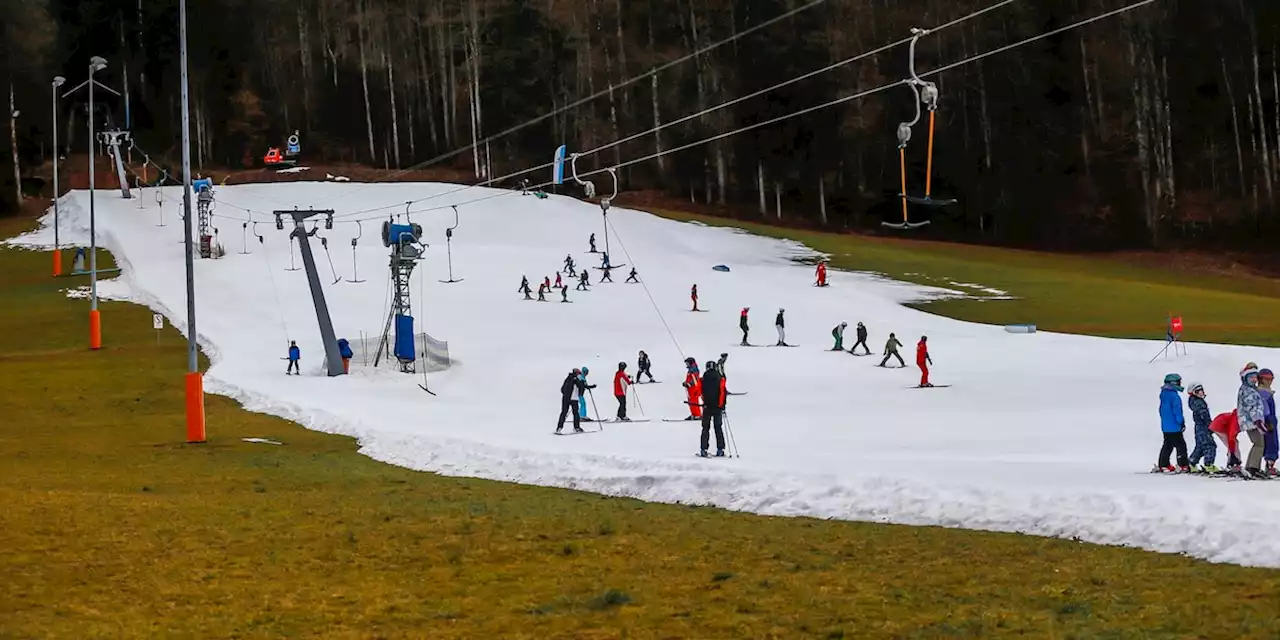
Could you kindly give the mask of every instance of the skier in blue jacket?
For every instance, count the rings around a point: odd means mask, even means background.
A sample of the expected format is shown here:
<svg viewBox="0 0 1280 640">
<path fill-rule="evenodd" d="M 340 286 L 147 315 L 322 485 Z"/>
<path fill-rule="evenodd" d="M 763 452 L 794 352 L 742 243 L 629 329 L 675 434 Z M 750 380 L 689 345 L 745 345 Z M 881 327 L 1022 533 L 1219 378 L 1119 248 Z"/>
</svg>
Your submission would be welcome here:
<svg viewBox="0 0 1280 640">
<path fill-rule="evenodd" d="M 290 341 L 290 346 L 288 350 L 288 367 L 287 365 L 286 376 L 291 374 L 300 375 L 299 363 L 300 359 L 300 350 L 295 341 Z"/>
<path fill-rule="evenodd" d="M 1177 374 L 1167 374 L 1160 392 L 1159 412 L 1163 437 L 1163 442 L 1155 472 L 1186 472 L 1190 470 L 1187 457 L 1187 449 L 1184 437 L 1185 423 L 1182 400 L 1179 392 L 1183 391 L 1181 375 Z M 1170 467 L 1170 455 L 1176 449 L 1178 468 Z"/>
</svg>

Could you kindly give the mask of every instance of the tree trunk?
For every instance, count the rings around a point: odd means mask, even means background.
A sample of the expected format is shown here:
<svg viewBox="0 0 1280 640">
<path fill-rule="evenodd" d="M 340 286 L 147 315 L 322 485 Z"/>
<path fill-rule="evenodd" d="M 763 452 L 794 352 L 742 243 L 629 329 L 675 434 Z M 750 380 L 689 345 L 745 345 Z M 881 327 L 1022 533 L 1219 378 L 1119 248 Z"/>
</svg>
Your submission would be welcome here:
<svg viewBox="0 0 1280 640">
<path fill-rule="evenodd" d="M 763 165 L 762 161 L 758 161 L 757 184 L 759 199 L 759 210 L 762 217 L 767 216 L 766 189 Z"/>
<path fill-rule="evenodd" d="M 825 182 L 824 177 L 820 174 L 818 179 L 819 185 L 819 208 L 820 220 L 823 227 L 828 226 L 828 220 L 825 195 Z"/>
<path fill-rule="evenodd" d="M 655 150 L 657 158 L 660 182 L 666 176 L 666 166 L 665 155 L 663 155 L 663 147 L 661 129 L 661 119 L 658 86 L 658 74 L 654 72 L 651 76 L 652 105 L 654 124 Z"/>
<path fill-rule="evenodd" d="M 782 220 L 781 197 L 781 187 L 780 183 L 774 183 L 775 203 L 776 216 L 779 221 Z"/>
<path fill-rule="evenodd" d="M 399 134 L 395 79 L 394 74 L 394 56 L 389 56 L 384 51 L 382 60 L 387 69 L 387 76 L 391 116 L 392 136 L 392 156 L 397 170 L 401 167 L 400 140 Z M 386 48 L 392 48 L 389 41 Z"/>
<path fill-rule="evenodd" d="M 1254 44 L 1252 53 L 1254 88 L 1254 93 L 1258 114 L 1258 137 L 1261 147 L 1262 158 L 1260 162 L 1269 206 L 1274 206 L 1274 189 L 1273 176 L 1266 112 L 1260 86 L 1260 68 L 1258 47 Z"/>
<path fill-rule="evenodd" d="M 365 32 L 367 15 L 363 2 L 359 7 L 360 14 L 357 25 L 361 76 L 367 128 L 368 148 L 370 155 L 370 161 L 376 163 L 377 155 L 375 150 L 368 82 L 367 64 L 365 44 Z"/>
<path fill-rule="evenodd" d="M 1129 43 L 1129 63 L 1136 76 L 1131 86 L 1134 103 L 1136 137 L 1143 198 L 1144 223 L 1150 236 L 1153 245 L 1157 244 L 1156 237 L 1155 208 L 1151 191 L 1152 182 L 1150 177 L 1151 161 L 1150 155 L 1149 100 L 1145 68 L 1137 54 L 1135 45 L 1131 39 Z"/>
<path fill-rule="evenodd" d="M 1224 58 L 1220 59 L 1225 84 L 1231 108 L 1233 126 L 1240 188 L 1241 199 L 1247 198 L 1247 191 L 1241 137 L 1241 129 L 1238 114 L 1238 110 L 1229 76 L 1228 70 Z"/>
<path fill-rule="evenodd" d="M 10 131 L 14 184 L 16 198 L 15 202 L 21 205 L 24 199 L 22 189 L 20 164 L 16 130 L 17 128 L 17 112 L 16 108 L 14 86 L 10 80 L 9 93 Z"/>
</svg>

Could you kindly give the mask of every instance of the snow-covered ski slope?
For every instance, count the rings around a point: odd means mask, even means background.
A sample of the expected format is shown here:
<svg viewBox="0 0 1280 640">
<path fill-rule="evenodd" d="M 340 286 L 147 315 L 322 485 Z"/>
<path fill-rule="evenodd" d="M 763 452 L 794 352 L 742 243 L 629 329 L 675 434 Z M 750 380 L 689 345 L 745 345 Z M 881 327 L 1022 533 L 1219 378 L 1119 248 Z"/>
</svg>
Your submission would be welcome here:
<svg viewBox="0 0 1280 640">
<path fill-rule="evenodd" d="M 513 195 L 462 206 L 452 252 L 457 284 L 440 284 L 446 276 L 444 229 L 454 221 L 449 208 L 415 215 L 432 247 L 413 278 L 419 329 L 449 342 L 455 366 L 430 378 L 431 397 L 418 388 L 422 378 L 354 366 L 350 377 L 325 378 L 318 329 L 303 270 L 290 272 L 290 241 L 266 216 L 254 215 L 266 244 L 249 235 L 249 255 L 241 255 L 243 207 L 259 211 L 316 205 L 348 213 L 458 189 L 444 184 L 351 185 L 294 183 L 220 187 L 214 221 L 228 254 L 220 260 L 196 260 L 199 335 L 213 362 L 205 386 L 257 410 L 295 420 L 310 428 L 357 436 L 366 455 L 409 468 L 622 495 L 655 501 L 711 504 L 751 512 L 1011 531 L 1184 553 L 1214 561 L 1280 567 L 1280 537 L 1264 534 L 1280 520 L 1280 483 L 1148 475 L 1161 441 L 1156 401 L 1162 376 L 1171 370 L 1205 384 L 1214 413 L 1233 408 L 1238 372 L 1245 361 L 1280 366 L 1280 353 L 1267 349 L 1193 344 L 1189 356 L 1147 364 L 1162 344 L 1041 333 L 1015 336 L 998 327 L 964 323 L 904 308 L 900 303 L 942 293 L 865 274 L 831 272 L 829 288 L 812 287 L 812 268 L 791 262 L 805 247 L 730 230 L 679 223 L 624 209 L 611 209 L 613 262 L 636 265 L 655 302 L 640 285 L 624 284 L 627 267 L 587 293 L 570 291 L 571 304 L 527 302 L 516 291 L 523 274 L 536 286 L 572 253 L 582 268 L 600 264 L 585 249 L 590 232 L 605 247 L 599 207 L 556 195 L 546 200 Z M 633 370 L 639 349 L 649 352 L 661 383 L 638 388 L 645 413 L 652 418 L 683 417 L 683 353 L 704 362 L 728 351 L 729 389 L 751 393 L 729 399 L 728 414 L 741 459 L 695 459 L 699 428 L 691 423 L 610 424 L 592 437 L 553 438 L 561 381 L 572 366 L 590 365 L 600 413 L 612 414 L 611 377 L 621 359 Z M 165 189 L 164 228 L 152 192 L 143 193 L 143 206 L 99 190 L 97 213 L 100 244 L 114 252 L 123 267 L 119 285 L 103 288 L 161 311 L 182 329 L 185 303 L 178 188 Z M 351 339 L 381 331 L 388 308 L 387 256 L 376 222 L 365 222 L 358 250 L 360 284 L 332 281 L 325 253 L 314 243 L 337 333 Z M 848 346 L 858 320 L 868 325 L 875 354 L 891 330 L 902 340 L 909 369 L 877 369 L 878 358 L 829 352 L 831 327 L 849 321 Z M 63 199 L 62 241 L 87 242 L 87 193 L 76 191 Z M 774 343 L 773 315 L 785 307 L 790 348 L 739 348 L 738 311 L 751 306 L 752 343 Z M 326 235 L 338 275 L 351 279 L 354 226 L 340 222 Z M 914 344 L 928 334 L 939 389 L 915 390 Z M 284 376 L 286 339 L 297 340 L 303 351 L 303 377 Z M 498 192 L 472 188 L 417 205 L 444 206 Z M 15 242 L 48 246 L 53 236 L 47 226 Z M 696 282 L 705 313 L 690 313 L 689 288 Z M 103 317 L 105 341 L 110 343 L 114 320 Z"/>
</svg>

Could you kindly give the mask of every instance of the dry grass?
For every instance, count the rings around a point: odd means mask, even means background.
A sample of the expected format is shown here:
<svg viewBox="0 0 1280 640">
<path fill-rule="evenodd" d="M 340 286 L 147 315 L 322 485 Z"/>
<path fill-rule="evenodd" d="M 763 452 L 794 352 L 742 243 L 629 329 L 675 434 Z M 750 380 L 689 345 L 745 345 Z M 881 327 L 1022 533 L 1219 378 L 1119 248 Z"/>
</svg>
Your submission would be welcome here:
<svg viewBox="0 0 1280 640">
<path fill-rule="evenodd" d="M 104 303 L 105 350 L 94 354 L 84 349 L 86 302 L 63 298 L 47 274 L 48 254 L 0 250 L 0 515 L 0 638 L 194 637 L 637 638 L 912 638 L 1021 636 L 1039 638 L 1280 638 L 1280 572 L 1208 564 L 1175 556 L 1006 534 L 764 517 L 413 472 L 363 458 L 351 439 L 312 432 L 275 418 L 246 412 L 224 398 L 208 398 L 210 444 L 182 445 L 183 342 L 168 330 L 157 348 L 146 308 Z M 250 435 L 285 441 L 281 447 L 240 442 Z"/>
</svg>

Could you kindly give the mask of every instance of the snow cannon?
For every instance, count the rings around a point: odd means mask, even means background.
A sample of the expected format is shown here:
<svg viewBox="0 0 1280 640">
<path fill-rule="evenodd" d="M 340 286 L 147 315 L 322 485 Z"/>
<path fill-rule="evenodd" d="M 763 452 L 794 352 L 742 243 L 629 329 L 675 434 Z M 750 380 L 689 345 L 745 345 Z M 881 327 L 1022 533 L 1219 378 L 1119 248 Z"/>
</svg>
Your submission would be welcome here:
<svg viewBox="0 0 1280 640">
<path fill-rule="evenodd" d="M 210 178 L 203 178 L 192 181 L 193 190 L 198 193 L 207 190 L 212 190 L 213 186 L 213 180 Z"/>
<path fill-rule="evenodd" d="M 291 158 L 298 156 L 300 153 L 300 145 L 299 132 L 295 130 L 287 139 L 286 155 Z"/>
<path fill-rule="evenodd" d="M 421 256 L 421 241 L 422 229 L 421 225 L 415 223 L 409 224 L 396 224 L 389 221 L 384 221 L 382 231 L 382 238 L 385 246 L 393 248 L 393 255 L 401 259 L 416 260 Z"/>
<path fill-rule="evenodd" d="M 716 265 L 711 268 L 715 271 L 722 272 L 730 272 L 730 268 L 726 265 L 720 264 L 722 265 Z"/>
</svg>

